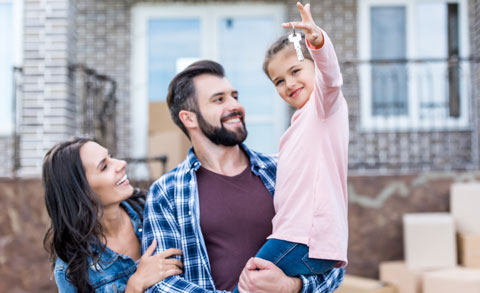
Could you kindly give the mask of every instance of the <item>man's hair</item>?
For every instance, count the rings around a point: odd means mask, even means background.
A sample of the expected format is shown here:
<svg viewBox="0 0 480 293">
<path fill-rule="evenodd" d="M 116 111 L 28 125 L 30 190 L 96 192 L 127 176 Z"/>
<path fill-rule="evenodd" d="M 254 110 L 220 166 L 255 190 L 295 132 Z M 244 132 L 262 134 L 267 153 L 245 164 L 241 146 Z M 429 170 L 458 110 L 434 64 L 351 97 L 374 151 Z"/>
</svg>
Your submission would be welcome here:
<svg viewBox="0 0 480 293">
<path fill-rule="evenodd" d="M 224 68 L 219 63 L 208 60 L 201 60 L 190 65 L 184 70 L 176 75 L 170 83 L 168 89 L 167 102 L 172 119 L 177 126 L 189 137 L 189 133 L 182 122 L 179 117 L 179 113 L 181 110 L 185 110 L 198 113 L 198 103 L 196 97 L 196 92 L 193 79 L 198 76 L 205 74 L 221 77 L 225 77 Z"/>
<path fill-rule="evenodd" d="M 293 54 L 295 54 L 294 46 L 289 40 L 287 35 L 283 35 L 274 42 L 269 48 L 266 52 L 263 65 L 263 70 L 266 75 L 271 79 L 268 72 L 268 66 L 275 55 L 277 54 L 285 48 L 291 46 L 289 47 Z M 305 44 L 305 34 L 296 32 L 301 35 L 301 40 L 300 42 L 301 50 L 305 59 L 310 59 L 313 63 L 313 59 L 308 50 Z"/>
</svg>

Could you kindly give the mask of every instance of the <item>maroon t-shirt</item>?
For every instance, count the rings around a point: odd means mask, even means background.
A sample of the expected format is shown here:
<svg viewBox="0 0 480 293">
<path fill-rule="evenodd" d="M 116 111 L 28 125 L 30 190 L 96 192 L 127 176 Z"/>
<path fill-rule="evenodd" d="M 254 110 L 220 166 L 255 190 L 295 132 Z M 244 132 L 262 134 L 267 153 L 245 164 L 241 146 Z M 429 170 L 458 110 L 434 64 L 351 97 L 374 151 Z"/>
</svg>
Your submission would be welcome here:
<svg viewBox="0 0 480 293">
<path fill-rule="evenodd" d="M 253 174 L 249 166 L 241 173 L 232 177 L 217 174 L 202 167 L 196 173 L 197 177 L 200 203 L 200 222 L 210 262 L 213 279 L 218 290 L 233 290 L 238 283 L 240 274 L 249 258 L 255 255 L 272 231 L 272 219 L 274 215 L 273 198 L 264 185 L 259 177 Z"/>
</svg>

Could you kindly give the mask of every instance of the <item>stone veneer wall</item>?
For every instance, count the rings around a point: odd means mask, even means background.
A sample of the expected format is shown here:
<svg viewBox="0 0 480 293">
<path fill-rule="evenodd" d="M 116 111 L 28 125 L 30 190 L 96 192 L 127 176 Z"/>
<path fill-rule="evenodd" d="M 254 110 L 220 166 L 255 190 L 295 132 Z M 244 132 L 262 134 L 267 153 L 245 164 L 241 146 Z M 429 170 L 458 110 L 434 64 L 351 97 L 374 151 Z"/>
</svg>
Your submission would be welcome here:
<svg viewBox="0 0 480 293">
<path fill-rule="evenodd" d="M 403 259 L 402 215 L 406 213 L 421 212 L 444 212 L 449 210 L 449 191 L 451 183 L 480 180 L 480 171 L 474 172 L 454 173 L 450 172 L 432 173 L 404 176 L 387 176 L 381 177 L 349 176 L 349 227 L 350 231 L 349 242 L 349 263 L 346 273 L 373 278 L 378 278 L 378 265 L 382 261 Z M 48 257 L 42 246 L 42 238 L 48 226 L 49 220 L 44 206 L 41 182 L 37 179 L 17 181 L 0 179 L 0 204 L 7 212 L 0 214 L 0 281 L 0 292 L 57 292 L 49 265 Z"/>
</svg>

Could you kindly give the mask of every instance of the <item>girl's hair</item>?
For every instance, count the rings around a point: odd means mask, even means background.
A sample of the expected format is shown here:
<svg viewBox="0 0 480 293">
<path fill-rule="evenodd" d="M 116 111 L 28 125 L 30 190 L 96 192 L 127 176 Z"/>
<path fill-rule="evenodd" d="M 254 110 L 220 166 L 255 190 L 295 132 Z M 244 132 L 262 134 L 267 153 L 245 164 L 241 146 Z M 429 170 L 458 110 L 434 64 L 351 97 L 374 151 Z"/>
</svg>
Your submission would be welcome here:
<svg viewBox="0 0 480 293">
<path fill-rule="evenodd" d="M 287 35 L 282 36 L 273 43 L 266 52 L 263 65 L 263 70 L 267 76 L 271 79 L 268 72 L 268 66 L 271 61 L 276 54 L 289 45 L 291 46 L 290 49 L 294 55 L 295 53 L 293 43 L 290 42 Z M 310 54 L 305 44 L 305 35 L 302 33 L 295 32 L 300 34 L 302 38 L 300 42 L 302 52 L 305 58 L 311 60 L 313 63 L 313 59 Z"/>
<path fill-rule="evenodd" d="M 67 263 L 66 274 L 67 280 L 80 292 L 90 292 L 94 290 L 88 279 L 89 258 L 91 258 L 94 264 L 98 263 L 100 255 L 105 251 L 105 238 L 100 221 L 103 214 L 103 206 L 101 202 L 89 186 L 80 156 L 80 148 L 86 143 L 93 140 L 86 138 L 77 138 L 54 145 L 46 154 L 43 162 L 42 179 L 46 209 L 52 221 L 44 237 L 43 244 L 50 255 L 50 259 L 54 267 L 57 257 Z M 145 200 L 145 193 L 137 189 L 127 201 L 142 217 Z M 99 253 L 92 249 L 93 246 L 100 247 Z"/>
</svg>

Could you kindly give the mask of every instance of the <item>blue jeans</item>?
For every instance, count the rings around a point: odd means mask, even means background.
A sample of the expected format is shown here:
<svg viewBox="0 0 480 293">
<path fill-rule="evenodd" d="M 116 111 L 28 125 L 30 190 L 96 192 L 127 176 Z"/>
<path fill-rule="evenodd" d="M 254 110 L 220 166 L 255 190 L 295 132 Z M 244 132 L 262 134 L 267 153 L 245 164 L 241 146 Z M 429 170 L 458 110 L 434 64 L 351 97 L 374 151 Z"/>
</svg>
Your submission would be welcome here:
<svg viewBox="0 0 480 293">
<path fill-rule="evenodd" d="M 276 239 L 269 239 L 262 247 L 257 254 L 256 257 L 270 261 L 282 270 L 287 275 L 291 277 L 296 277 L 300 275 L 310 276 L 313 275 L 319 275 L 325 273 L 333 268 L 339 262 L 335 260 L 318 259 L 308 258 L 309 249 L 307 245 Z M 238 287 L 232 292 L 238 292 Z"/>
</svg>

